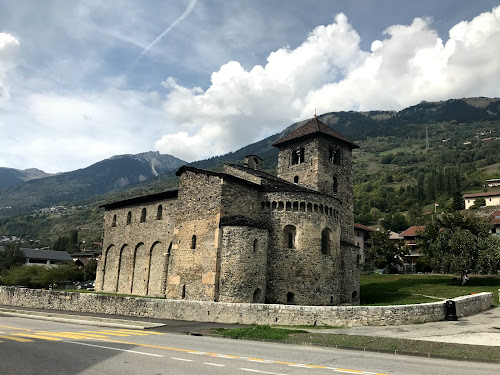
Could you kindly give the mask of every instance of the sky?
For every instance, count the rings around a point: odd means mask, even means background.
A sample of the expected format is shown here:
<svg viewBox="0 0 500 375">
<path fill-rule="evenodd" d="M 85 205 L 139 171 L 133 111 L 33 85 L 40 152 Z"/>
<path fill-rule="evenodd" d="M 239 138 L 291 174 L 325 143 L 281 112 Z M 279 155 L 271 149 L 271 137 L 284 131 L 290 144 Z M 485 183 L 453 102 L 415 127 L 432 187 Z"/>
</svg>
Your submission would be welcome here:
<svg viewBox="0 0 500 375">
<path fill-rule="evenodd" d="M 412 1 L 390 0 L 239 0 L 235 1 L 213 0 L 44 0 L 0 0 L 0 166 L 19 169 L 38 168 L 50 173 L 63 172 L 83 168 L 114 155 L 139 153 L 152 150 L 172 155 L 189 162 L 227 153 L 277 133 L 293 123 L 327 112 L 351 110 L 398 110 L 422 102 L 477 96 L 500 97 L 500 0 L 428 0 Z"/>
</svg>

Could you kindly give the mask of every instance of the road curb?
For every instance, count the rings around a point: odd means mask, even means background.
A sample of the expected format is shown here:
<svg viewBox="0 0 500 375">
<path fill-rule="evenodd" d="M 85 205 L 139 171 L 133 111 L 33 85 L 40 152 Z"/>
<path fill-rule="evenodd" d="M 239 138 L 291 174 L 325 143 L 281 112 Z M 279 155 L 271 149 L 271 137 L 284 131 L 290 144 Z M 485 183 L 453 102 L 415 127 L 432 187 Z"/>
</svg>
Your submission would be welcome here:
<svg viewBox="0 0 500 375">
<path fill-rule="evenodd" d="M 70 323 L 84 325 L 89 325 L 105 327 L 117 328 L 138 329 L 143 330 L 165 326 L 165 324 L 136 321 L 112 319 L 106 318 L 94 318 L 86 316 L 70 315 L 50 313 L 46 313 L 11 309 L 12 310 L 0 309 L 0 315 L 18 317 L 30 319 L 42 320 L 66 323 Z"/>
</svg>

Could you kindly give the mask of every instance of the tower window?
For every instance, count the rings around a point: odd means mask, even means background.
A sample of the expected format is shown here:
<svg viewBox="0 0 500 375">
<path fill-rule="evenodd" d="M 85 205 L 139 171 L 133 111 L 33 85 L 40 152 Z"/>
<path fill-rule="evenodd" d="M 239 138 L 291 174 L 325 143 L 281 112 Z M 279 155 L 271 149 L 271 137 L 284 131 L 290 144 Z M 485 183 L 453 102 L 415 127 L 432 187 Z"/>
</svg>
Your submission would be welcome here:
<svg viewBox="0 0 500 375">
<path fill-rule="evenodd" d="M 292 150 L 292 165 L 304 163 L 305 159 L 305 148 L 302 147 L 302 148 L 296 150 Z"/>
<path fill-rule="evenodd" d="M 162 218 L 162 214 L 163 210 L 162 209 L 162 205 L 159 205 L 157 209 L 157 214 L 156 218 L 157 220 L 161 220 Z"/>
<path fill-rule="evenodd" d="M 258 250 L 258 241 L 256 238 L 253 242 L 253 251 L 255 254 Z"/>
<path fill-rule="evenodd" d="M 127 225 L 130 225 L 131 223 L 132 218 L 132 214 L 130 210 L 127 215 Z"/>
<path fill-rule="evenodd" d="M 294 294 L 292 292 L 288 292 L 287 295 L 287 303 L 291 304 L 294 303 Z"/>
<path fill-rule="evenodd" d="M 196 249 L 196 244 L 197 240 L 196 235 L 194 235 L 192 236 L 191 245 L 191 249 Z"/>
<path fill-rule="evenodd" d="M 284 241 L 285 247 L 289 249 L 293 249 L 295 248 L 295 244 L 296 228 L 292 225 L 286 225 L 284 229 Z"/>
<path fill-rule="evenodd" d="M 140 222 L 142 223 L 146 221 L 146 208 L 143 208 L 141 214 L 141 218 Z"/>
<path fill-rule="evenodd" d="M 333 179 L 333 192 L 336 193 L 338 192 L 338 180 L 336 176 L 334 176 Z"/>
<path fill-rule="evenodd" d="M 116 213 L 113 217 L 112 223 L 112 227 L 116 227 L 116 219 L 117 221 Z"/>
<path fill-rule="evenodd" d="M 299 176 L 294 176 L 294 183 L 298 183 L 299 181 Z"/>
<path fill-rule="evenodd" d="M 337 149 L 330 148 L 329 151 L 329 162 L 333 164 L 340 165 L 340 150 L 335 150 Z"/>
</svg>

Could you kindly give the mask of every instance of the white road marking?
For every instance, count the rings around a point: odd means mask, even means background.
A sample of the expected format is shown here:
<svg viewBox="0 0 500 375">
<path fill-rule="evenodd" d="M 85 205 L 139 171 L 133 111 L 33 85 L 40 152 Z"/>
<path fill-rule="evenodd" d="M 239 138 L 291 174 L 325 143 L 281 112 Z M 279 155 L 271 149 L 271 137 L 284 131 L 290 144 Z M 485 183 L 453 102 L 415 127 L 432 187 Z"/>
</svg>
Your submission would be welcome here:
<svg viewBox="0 0 500 375">
<path fill-rule="evenodd" d="M 271 372 L 264 371 L 252 369 L 244 368 L 240 368 L 240 370 L 249 372 L 253 372 L 258 373 L 272 375 L 282 375 L 282 374 Z"/>
<path fill-rule="evenodd" d="M 107 349 L 132 353 L 145 355 L 157 357 L 165 357 L 162 355 L 155 354 L 149 353 L 136 351 L 130 350 L 121 349 L 117 348 L 104 346 L 91 344 L 80 342 L 76 342 L 64 340 L 63 342 L 66 342 L 81 345 L 94 347 Z"/>
<path fill-rule="evenodd" d="M 204 364 L 212 366 L 223 367 L 224 367 L 226 366 L 222 364 L 212 363 L 204 363 Z"/>
<path fill-rule="evenodd" d="M 192 360 L 188 359 L 173 357 L 170 358 L 172 359 L 181 361 L 192 362 Z"/>
</svg>

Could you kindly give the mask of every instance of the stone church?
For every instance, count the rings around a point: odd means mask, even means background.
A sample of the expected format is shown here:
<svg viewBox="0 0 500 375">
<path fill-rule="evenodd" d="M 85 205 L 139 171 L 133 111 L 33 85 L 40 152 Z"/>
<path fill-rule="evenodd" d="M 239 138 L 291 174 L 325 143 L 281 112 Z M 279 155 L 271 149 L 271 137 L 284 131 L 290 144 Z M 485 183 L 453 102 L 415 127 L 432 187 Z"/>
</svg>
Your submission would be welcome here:
<svg viewBox="0 0 500 375">
<path fill-rule="evenodd" d="M 95 290 L 100 291 L 149 296 L 160 296 L 168 299 L 244 303 L 268 303 L 310 305 L 359 304 L 359 250 L 353 243 L 352 150 L 359 147 L 315 117 L 274 143 L 279 150 L 277 176 L 262 171 L 262 159 L 255 155 L 246 156 L 244 165 L 225 164 L 221 173 L 183 165 L 176 173 L 179 178 L 179 189 L 104 204 L 103 253 L 99 262 Z"/>
</svg>

